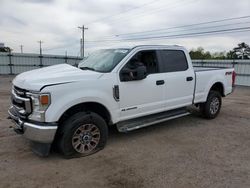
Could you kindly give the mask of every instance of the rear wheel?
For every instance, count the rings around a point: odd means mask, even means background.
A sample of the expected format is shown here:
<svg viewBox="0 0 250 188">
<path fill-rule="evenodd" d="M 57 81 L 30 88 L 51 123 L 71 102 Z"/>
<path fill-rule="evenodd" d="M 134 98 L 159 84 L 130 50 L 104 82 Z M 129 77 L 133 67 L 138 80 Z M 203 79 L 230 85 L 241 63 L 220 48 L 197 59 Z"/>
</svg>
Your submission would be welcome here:
<svg viewBox="0 0 250 188">
<path fill-rule="evenodd" d="M 107 125 L 103 118 L 97 114 L 92 112 L 87 113 L 85 112 L 80 112 L 75 114 L 63 123 L 59 131 L 59 139 L 58 137 L 59 147 L 60 151 L 67 157 L 72 157 L 85 156 L 90 155 L 104 148 L 107 140 L 108 134 L 108 130 Z"/>
<path fill-rule="evenodd" d="M 201 104 L 200 106 L 200 110 L 203 116 L 208 119 L 213 119 L 219 114 L 221 107 L 222 102 L 221 95 L 218 91 L 210 91 L 208 95 L 207 100 L 206 102 Z"/>
</svg>

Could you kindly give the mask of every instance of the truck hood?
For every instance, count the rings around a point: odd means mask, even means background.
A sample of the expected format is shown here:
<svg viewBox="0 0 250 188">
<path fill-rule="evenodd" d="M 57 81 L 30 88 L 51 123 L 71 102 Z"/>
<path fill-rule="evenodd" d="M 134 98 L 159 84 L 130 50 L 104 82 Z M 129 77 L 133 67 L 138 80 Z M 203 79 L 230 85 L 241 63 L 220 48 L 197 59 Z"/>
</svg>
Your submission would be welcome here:
<svg viewBox="0 0 250 188">
<path fill-rule="evenodd" d="M 21 88 L 28 90 L 37 91 L 41 90 L 41 88 L 47 85 L 53 85 L 66 83 L 79 81 L 84 80 L 89 80 L 96 79 L 100 78 L 103 74 L 103 73 L 96 72 L 88 70 L 82 70 L 67 64 L 59 64 L 61 65 L 56 65 L 47 67 L 22 73 L 15 77 L 14 81 L 13 79 L 13 84 L 18 87 Z"/>
</svg>

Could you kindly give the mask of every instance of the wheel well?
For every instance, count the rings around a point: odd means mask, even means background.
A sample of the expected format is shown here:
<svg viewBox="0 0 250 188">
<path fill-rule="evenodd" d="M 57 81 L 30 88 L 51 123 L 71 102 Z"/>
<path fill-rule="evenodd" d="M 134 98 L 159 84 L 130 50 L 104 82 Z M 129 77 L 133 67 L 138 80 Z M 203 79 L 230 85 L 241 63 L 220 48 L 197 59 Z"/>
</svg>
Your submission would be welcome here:
<svg viewBox="0 0 250 188">
<path fill-rule="evenodd" d="M 80 112 L 84 111 L 89 112 L 89 111 L 94 112 L 101 116 L 106 122 L 107 124 L 111 124 L 111 116 L 109 112 L 106 108 L 106 107 L 99 103 L 93 102 L 87 102 L 85 103 L 81 103 L 74 106 L 73 106 L 64 112 L 62 116 L 61 116 L 59 120 L 59 124 L 61 123 L 74 114 L 78 112 Z"/>
<path fill-rule="evenodd" d="M 210 90 L 211 92 L 211 90 L 216 91 L 218 91 L 221 95 L 222 96 L 224 97 L 225 96 L 224 93 L 224 88 L 222 83 L 218 82 L 214 84 L 213 85 Z"/>
</svg>

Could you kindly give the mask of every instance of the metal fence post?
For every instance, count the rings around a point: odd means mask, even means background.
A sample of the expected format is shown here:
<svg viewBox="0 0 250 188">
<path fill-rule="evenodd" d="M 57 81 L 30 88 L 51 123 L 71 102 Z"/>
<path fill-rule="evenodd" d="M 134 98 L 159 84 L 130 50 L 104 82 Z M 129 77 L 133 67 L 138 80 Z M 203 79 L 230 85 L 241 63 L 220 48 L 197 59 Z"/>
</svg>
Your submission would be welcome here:
<svg viewBox="0 0 250 188">
<path fill-rule="evenodd" d="M 11 56 L 13 56 L 11 53 L 11 51 L 8 52 L 10 53 L 6 56 L 9 56 L 9 64 L 8 64 L 10 72 L 8 73 L 12 75 L 13 73 L 13 68 L 12 70 L 13 63 L 12 65 L 12 60 Z"/>
<path fill-rule="evenodd" d="M 68 61 L 67 53 L 64 58 L 65 60 L 66 65 L 67 63 L 67 59 Z"/>
<path fill-rule="evenodd" d="M 42 68 L 43 66 L 43 60 L 42 59 L 43 57 L 41 53 L 38 57 L 40 58 L 40 62 L 39 67 Z"/>
<path fill-rule="evenodd" d="M 232 64 L 233 64 L 233 68 L 235 68 L 235 64 L 237 64 L 237 61 L 236 63 L 234 58 Z"/>
<path fill-rule="evenodd" d="M 202 58 L 201 63 L 202 68 L 204 66 L 204 62 Z"/>
</svg>

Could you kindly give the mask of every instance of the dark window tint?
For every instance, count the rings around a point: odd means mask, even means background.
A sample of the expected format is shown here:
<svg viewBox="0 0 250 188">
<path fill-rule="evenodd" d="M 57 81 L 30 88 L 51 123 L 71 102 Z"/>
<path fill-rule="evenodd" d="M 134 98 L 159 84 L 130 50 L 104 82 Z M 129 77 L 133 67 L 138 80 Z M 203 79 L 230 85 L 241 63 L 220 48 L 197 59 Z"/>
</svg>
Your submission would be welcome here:
<svg viewBox="0 0 250 188">
<path fill-rule="evenodd" d="M 171 72 L 184 71 L 188 69 L 188 65 L 185 54 L 183 51 L 179 50 L 160 50 L 159 53 L 161 61 L 163 72 Z"/>
</svg>

